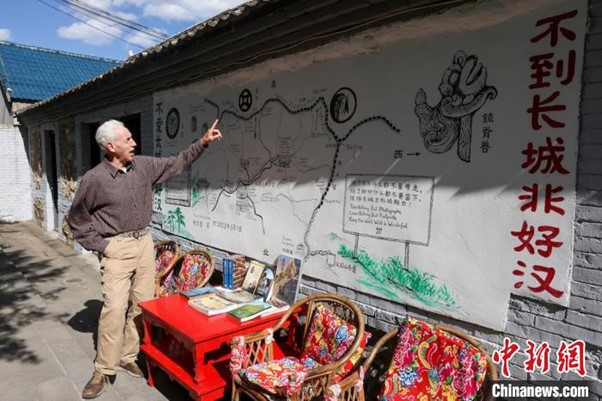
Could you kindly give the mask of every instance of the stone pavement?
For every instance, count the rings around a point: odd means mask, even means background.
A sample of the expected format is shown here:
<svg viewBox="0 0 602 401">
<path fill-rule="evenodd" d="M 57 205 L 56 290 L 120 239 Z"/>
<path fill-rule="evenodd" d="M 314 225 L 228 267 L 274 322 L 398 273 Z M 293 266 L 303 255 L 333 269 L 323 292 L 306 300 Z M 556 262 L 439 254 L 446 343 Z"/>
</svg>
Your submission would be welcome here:
<svg viewBox="0 0 602 401">
<path fill-rule="evenodd" d="M 62 241 L 54 238 L 32 222 L 13 224 L 0 224 L 0 401 L 62 401 L 81 400 L 82 389 L 93 373 L 97 321 L 102 304 L 98 263 L 79 254 Z M 177 384 L 172 382 L 164 375 L 158 376 L 157 388 L 150 388 L 143 379 L 132 378 L 124 372 L 118 372 L 112 385 L 96 400 L 103 401 L 190 401 L 187 393 Z"/>
</svg>

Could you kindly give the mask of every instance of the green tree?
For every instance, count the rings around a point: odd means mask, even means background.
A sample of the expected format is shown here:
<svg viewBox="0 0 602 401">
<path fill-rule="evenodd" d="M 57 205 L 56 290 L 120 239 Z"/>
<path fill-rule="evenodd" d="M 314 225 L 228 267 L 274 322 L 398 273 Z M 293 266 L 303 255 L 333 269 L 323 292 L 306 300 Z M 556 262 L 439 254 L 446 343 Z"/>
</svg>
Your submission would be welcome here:
<svg viewBox="0 0 602 401">
<path fill-rule="evenodd" d="M 184 215 L 182 213 L 181 209 L 178 207 L 177 207 L 174 212 L 175 218 L 175 222 L 177 225 L 177 231 L 180 232 L 182 226 L 184 227 L 186 226 L 185 221 Z"/>
<path fill-rule="evenodd" d="M 170 210 L 167 214 L 167 223 L 170 228 L 171 231 L 174 231 L 175 223 L 176 225 L 176 214 L 174 211 Z"/>
</svg>

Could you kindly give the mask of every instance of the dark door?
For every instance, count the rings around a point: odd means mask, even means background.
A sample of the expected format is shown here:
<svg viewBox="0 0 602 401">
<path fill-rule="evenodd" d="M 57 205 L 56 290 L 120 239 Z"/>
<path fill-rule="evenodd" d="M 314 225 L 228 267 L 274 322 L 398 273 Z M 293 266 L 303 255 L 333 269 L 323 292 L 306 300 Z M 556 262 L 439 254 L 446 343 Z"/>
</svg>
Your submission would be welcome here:
<svg viewBox="0 0 602 401">
<path fill-rule="evenodd" d="M 52 130 L 45 130 L 45 141 L 46 163 L 46 174 L 51 193 L 53 205 L 53 217 L 55 230 L 58 230 L 58 173 L 56 149 L 56 133 Z"/>
<path fill-rule="evenodd" d="M 132 137 L 137 144 L 135 151 L 135 154 L 141 154 L 142 145 L 141 142 L 141 129 L 140 114 L 134 114 L 132 115 L 125 116 L 120 119 L 132 134 Z"/>
</svg>

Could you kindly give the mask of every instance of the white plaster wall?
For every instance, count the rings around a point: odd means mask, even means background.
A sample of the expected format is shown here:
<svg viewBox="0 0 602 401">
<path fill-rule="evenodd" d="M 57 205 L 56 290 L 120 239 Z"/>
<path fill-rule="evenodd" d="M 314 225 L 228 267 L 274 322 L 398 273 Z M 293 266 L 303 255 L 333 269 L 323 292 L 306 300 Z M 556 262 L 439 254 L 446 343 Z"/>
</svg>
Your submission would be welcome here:
<svg viewBox="0 0 602 401">
<path fill-rule="evenodd" d="M 23 221 L 32 219 L 31 179 L 28 160 L 26 152 L 25 141 L 18 128 L 10 126 L 0 127 L 0 221 Z"/>
<path fill-rule="evenodd" d="M 529 299 L 516 295 L 511 298 L 508 312 L 506 330 L 500 332 L 448 319 L 439 315 L 359 294 L 333 283 L 326 283 L 304 277 L 303 293 L 308 294 L 318 291 L 335 292 L 352 298 L 360 303 L 369 327 L 386 331 L 395 326 L 399 315 L 407 315 L 452 325 L 464 329 L 480 341 L 490 352 L 501 349 L 504 336 L 519 344 L 521 349 L 510 362 L 511 379 L 528 380 L 589 380 L 590 395 L 589 400 L 602 401 L 602 0 L 590 0 L 589 5 L 589 30 L 586 37 L 580 116 L 581 120 L 577 177 L 577 197 L 572 278 L 570 288 L 570 305 L 566 307 Z M 545 341 L 552 346 L 552 354 L 556 353 L 560 341 L 584 340 L 585 344 L 585 359 L 586 375 L 582 379 L 574 372 L 558 374 L 555 357 L 551 358 L 550 371 L 545 374 L 538 372 L 526 372 L 523 364 L 527 359 L 525 352 L 527 339 L 539 344 Z M 532 2 L 521 2 L 525 7 Z"/>
</svg>

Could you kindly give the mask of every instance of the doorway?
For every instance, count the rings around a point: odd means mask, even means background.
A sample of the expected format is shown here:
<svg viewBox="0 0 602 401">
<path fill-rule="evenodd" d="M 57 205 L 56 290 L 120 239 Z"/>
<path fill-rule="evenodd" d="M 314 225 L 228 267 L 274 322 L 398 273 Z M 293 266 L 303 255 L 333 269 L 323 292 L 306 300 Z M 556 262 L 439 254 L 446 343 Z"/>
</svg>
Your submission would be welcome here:
<svg viewBox="0 0 602 401">
<path fill-rule="evenodd" d="M 140 114 L 133 114 L 131 115 L 124 116 L 120 119 L 123 123 L 128 129 L 132 135 L 132 137 L 137 144 L 135 150 L 135 154 L 141 154 L 142 147 L 141 140 L 141 127 Z"/>
<path fill-rule="evenodd" d="M 45 169 L 47 181 L 52 201 L 52 212 L 53 216 L 47 216 L 49 222 L 53 221 L 53 227 L 47 227 L 49 228 L 58 229 L 58 174 L 57 157 L 56 138 L 56 134 L 54 130 L 44 130 L 45 156 Z"/>
</svg>

